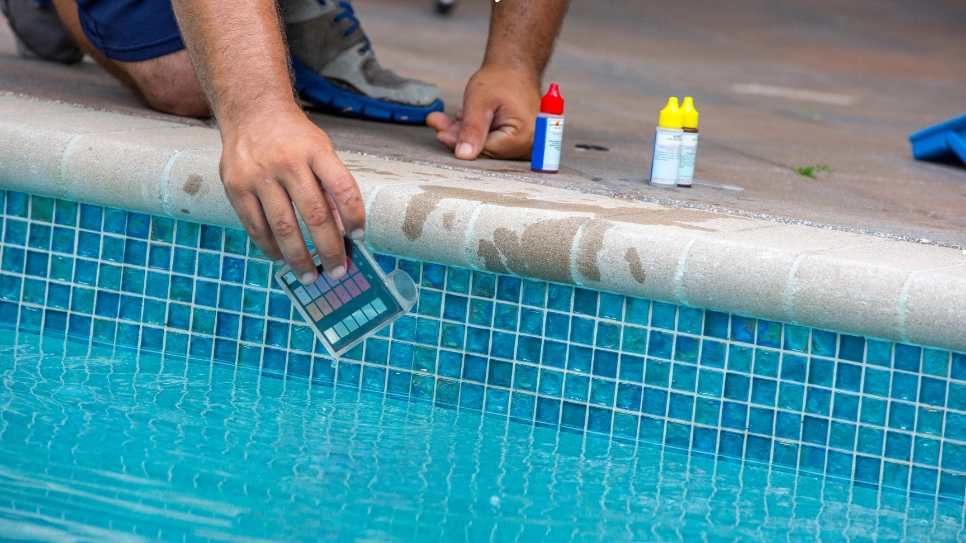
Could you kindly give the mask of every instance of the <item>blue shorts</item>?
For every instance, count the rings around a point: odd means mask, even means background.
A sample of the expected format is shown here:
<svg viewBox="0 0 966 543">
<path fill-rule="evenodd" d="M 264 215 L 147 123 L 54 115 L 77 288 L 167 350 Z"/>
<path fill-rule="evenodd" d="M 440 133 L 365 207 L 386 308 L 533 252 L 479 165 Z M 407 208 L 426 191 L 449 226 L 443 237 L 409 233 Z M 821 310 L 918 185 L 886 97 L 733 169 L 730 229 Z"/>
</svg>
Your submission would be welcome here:
<svg viewBox="0 0 966 543">
<path fill-rule="evenodd" d="M 135 62 L 160 57 L 184 49 L 184 45 L 172 8 L 170 0 L 75 0 L 78 6 L 80 22 L 84 32 L 92 44 L 108 58 L 124 62 Z"/>
</svg>

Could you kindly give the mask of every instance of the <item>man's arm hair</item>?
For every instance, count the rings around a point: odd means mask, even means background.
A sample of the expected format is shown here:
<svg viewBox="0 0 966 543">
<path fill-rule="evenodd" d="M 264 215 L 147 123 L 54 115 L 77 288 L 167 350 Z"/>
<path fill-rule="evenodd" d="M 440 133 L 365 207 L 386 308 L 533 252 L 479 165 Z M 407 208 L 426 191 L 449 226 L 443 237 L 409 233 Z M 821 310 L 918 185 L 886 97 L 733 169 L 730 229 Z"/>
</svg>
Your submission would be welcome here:
<svg viewBox="0 0 966 543">
<path fill-rule="evenodd" d="M 538 86 L 552 53 L 555 41 L 560 29 L 570 0 L 501 0 L 492 4 L 491 20 L 484 65 L 499 65 L 503 67 L 521 71 L 534 79 Z"/>
<path fill-rule="evenodd" d="M 222 125 L 240 125 L 249 121 L 251 115 L 263 115 L 281 109 L 296 108 L 278 9 L 274 0 L 249 0 L 238 2 L 223 0 L 171 0 L 182 35 L 203 89 L 215 116 Z"/>
</svg>

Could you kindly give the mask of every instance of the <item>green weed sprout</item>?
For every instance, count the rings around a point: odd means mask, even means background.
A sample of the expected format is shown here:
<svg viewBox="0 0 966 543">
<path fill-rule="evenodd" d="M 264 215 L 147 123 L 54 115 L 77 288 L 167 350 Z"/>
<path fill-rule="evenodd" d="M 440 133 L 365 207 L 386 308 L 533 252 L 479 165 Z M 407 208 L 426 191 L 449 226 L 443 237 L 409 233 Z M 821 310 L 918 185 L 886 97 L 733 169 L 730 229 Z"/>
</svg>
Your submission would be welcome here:
<svg viewBox="0 0 966 543">
<path fill-rule="evenodd" d="M 813 165 L 815 166 L 794 167 L 794 171 L 798 174 L 812 179 L 816 179 L 816 173 L 821 172 L 830 173 L 834 173 L 835 169 L 827 165 Z"/>
</svg>

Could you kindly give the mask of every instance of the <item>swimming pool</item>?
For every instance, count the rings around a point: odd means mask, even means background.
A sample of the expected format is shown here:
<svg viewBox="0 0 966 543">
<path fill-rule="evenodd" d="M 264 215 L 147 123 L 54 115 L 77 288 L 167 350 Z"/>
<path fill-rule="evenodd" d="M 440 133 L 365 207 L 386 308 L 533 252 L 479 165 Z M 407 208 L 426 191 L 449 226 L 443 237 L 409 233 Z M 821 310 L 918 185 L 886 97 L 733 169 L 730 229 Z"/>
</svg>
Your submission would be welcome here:
<svg viewBox="0 0 966 543">
<path fill-rule="evenodd" d="M 520 424 L 478 412 L 440 407 L 347 388 L 314 385 L 306 379 L 283 379 L 236 367 L 20 333 L 0 334 L 0 531 L 5 538 L 55 540 L 157 540 L 533 541 L 542 540 L 609 541 L 673 540 L 750 541 L 817 539 L 824 541 L 952 541 L 963 536 L 962 510 L 957 504 L 914 498 L 823 478 L 670 450 Z"/>
</svg>

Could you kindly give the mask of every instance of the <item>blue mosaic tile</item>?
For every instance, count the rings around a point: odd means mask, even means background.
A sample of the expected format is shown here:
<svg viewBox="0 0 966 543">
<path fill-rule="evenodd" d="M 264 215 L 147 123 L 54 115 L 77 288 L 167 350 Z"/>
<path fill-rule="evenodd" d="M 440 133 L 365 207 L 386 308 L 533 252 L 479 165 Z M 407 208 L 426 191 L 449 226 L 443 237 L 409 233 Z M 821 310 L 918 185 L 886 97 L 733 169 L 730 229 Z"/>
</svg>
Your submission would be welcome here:
<svg viewBox="0 0 966 543">
<path fill-rule="evenodd" d="M 901 370 L 913 372 L 919 372 L 921 366 L 922 348 L 903 344 L 896 344 L 894 352 L 894 367 Z"/>
<path fill-rule="evenodd" d="M 668 330 L 675 330 L 675 323 L 677 311 L 677 306 L 661 302 L 653 302 L 651 305 L 651 326 Z"/>
<path fill-rule="evenodd" d="M 753 354 L 754 350 L 750 347 L 731 344 L 728 349 L 728 361 L 727 366 L 729 370 L 746 373 L 750 373 L 752 369 Z"/>
<path fill-rule="evenodd" d="M 600 318 L 618 321 L 622 320 L 625 303 L 625 299 L 623 296 L 607 293 L 600 293 L 598 315 Z"/>
<path fill-rule="evenodd" d="M 375 259 L 386 272 L 402 268 L 422 285 L 415 310 L 336 361 L 320 355 L 325 351 L 270 277 L 277 268 L 264 260 L 242 231 L 13 193 L 4 197 L 2 257 L 0 261 L 0 326 L 16 326 L 180 356 L 197 356 L 277 375 L 287 375 L 452 407 L 478 410 L 532 424 L 606 435 L 619 440 L 638 440 L 775 465 L 962 500 L 966 481 L 966 355 L 664 303 L 487 272 L 478 272 L 378 254 Z"/>
<path fill-rule="evenodd" d="M 570 373 L 566 373 L 564 383 L 564 397 L 571 400 L 584 401 L 588 401 L 588 392 L 590 384 L 590 378 L 586 376 Z"/>
<path fill-rule="evenodd" d="M 668 387 L 669 384 L 671 365 L 670 363 L 654 359 L 647 359 L 644 380 L 646 384 L 655 386 Z"/>
<path fill-rule="evenodd" d="M 837 342 L 835 333 L 822 330 L 812 330 L 812 339 L 811 350 L 813 354 L 820 356 L 834 357 L 836 353 Z"/>
<path fill-rule="evenodd" d="M 547 302 L 546 307 L 553 310 L 569 312 L 572 306 L 573 287 L 552 283 L 547 286 Z"/>
<path fill-rule="evenodd" d="M 77 220 L 79 205 L 78 203 L 70 201 L 57 199 L 55 202 L 55 215 L 54 220 L 55 224 L 66 226 L 77 226 Z"/>
<path fill-rule="evenodd" d="M 644 326 L 649 325 L 650 302 L 639 298 L 627 297 L 624 313 L 624 321 L 628 323 Z"/>
<path fill-rule="evenodd" d="M 34 195 L 31 197 L 30 208 L 30 218 L 35 221 L 52 222 L 54 210 L 54 200 L 51 198 Z"/>
<path fill-rule="evenodd" d="M 469 306 L 467 318 L 468 323 L 480 326 L 491 326 L 493 321 L 494 303 L 489 300 L 484 300 L 476 298 L 472 298 L 469 302 Z"/>
<path fill-rule="evenodd" d="M 913 456 L 912 458 L 914 462 L 928 466 L 939 466 L 939 439 L 930 439 L 925 437 L 917 436 L 913 451 Z"/>
<path fill-rule="evenodd" d="M 27 246 L 35 249 L 46 250 L 50 249 L 52 228 L 50 226 L 34 223 L 32 223 L 29 228 L 29 233 L 27 241 Z"/>
<path fill-rule="evenodd" d="M 530 280 L 524 278 L 522 290 L 522 305 L 541 307 L 546 307 L 546 300 L 547 284 L 543 282 Z"/>
<path fill-rule="evenodd" d="M 853 421 L 857 421 L 859 409 L 859 396 L 837 392 L 834 395 L 834 401 L 832 415 L 835 418 Z"/>
<path fill-rule="evenodd" d="M 530 422 L 534 419 L 535 399 L 534 395 L 513 392 L 511 396 L 510 413 L 510 417 L 522 421 Z"/>
<path fill-rule="evenodd" d="M 421 266 L 419 262 L 412 260 L 401 258 L 396 258 L 396 268 L 403 271 L 413 279 L 416 284 L 421 284 Z"/>
<path fill-rule="evenodd" d="M 674 364 L 672 371 L 671 388 L 676 390 L 692 392 L 695 390 L 697 379 L 697 368 L 683 364 Z"/>
<path fill-rule="evenodd" d="M 839 339 L 839 358 L 850 361 L 861 362 L 864 360 L 865 343 L 865 338 L 851 335 L 842 334 Z"/>
<path fill-rule="evenodd" d="M 943 350 L 925 348 L 923 352 L 922 373 L 939 377 L 946 377 L 949 371 L 950 352 Z"/>
<path fill-rule="evenodd" d="M 597 314 L 599 295 L 597 291 L 580 288 L 574 289 L 573 308 L 572 312 L 590 316 L 596 316 Z"/>
<path fill-rule="evenodd" d="M 727 345 L 721 342 L 704 339 L 702 341 L 700 363 L 703 366 L 708 366 L 718 368 L 724 368 L 727 355 Z"/>
</svg>

